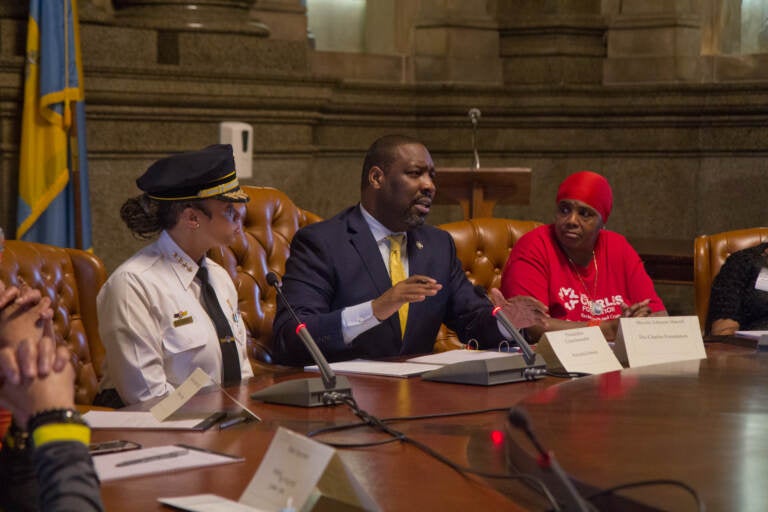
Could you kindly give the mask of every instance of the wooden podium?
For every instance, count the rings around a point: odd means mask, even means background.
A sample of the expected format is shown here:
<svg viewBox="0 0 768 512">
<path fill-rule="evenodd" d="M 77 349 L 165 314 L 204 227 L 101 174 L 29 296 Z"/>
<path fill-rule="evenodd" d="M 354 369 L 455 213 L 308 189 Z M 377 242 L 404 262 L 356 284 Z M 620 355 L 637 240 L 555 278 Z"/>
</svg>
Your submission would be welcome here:
<svg viewBox="0 0 768 512">
<path fill-rule="evenodd" d="M 531 183 L 531 168 L 485 168 L 475 169 L 460 167 L 462 168 L 437 168 L 437 193 L 435 199 L 435 204 L 460 204 L 465 219 L 480 217 L 492 217 L 494 207 L 497 202 L 512 204 L 528 204 L 530 199 Z"/>
</svg>

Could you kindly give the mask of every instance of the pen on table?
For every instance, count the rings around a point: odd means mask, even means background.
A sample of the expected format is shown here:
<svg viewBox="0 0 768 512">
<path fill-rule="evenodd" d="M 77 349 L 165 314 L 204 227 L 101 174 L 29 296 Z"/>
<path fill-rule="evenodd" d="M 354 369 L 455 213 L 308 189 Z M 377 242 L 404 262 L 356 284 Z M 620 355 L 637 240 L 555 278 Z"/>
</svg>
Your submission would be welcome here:
<svg viewBox="0 0 768 512">
<path fill-rule="evenodd" d="M 150 456 L 142 458 L 136 459 L 132 459 L 120 462 L 115 465 L 115 467 L 122 467 L 131 465 L 144 463 L 170 458 L 174 458 L 182 456 L 188 453 L 188 449 L 182 449 L 184 450 L 179 450 Z"/>
<path fill-rule="evenodd" d="M 195 429 L 203 430 L 207 430 L 215 424 L 226 418 L 227 414 L 226 411 L 218 411 L 213 413 L 195 426 Z"/>
<path fill-rule="evenodd" d="M 219 430 L 224 430 L 239 424 L 247 422 L 252 419 L 250 414 L 244 412 L 234 417 L 221 422 L 219 425 Z"/>
</svg>

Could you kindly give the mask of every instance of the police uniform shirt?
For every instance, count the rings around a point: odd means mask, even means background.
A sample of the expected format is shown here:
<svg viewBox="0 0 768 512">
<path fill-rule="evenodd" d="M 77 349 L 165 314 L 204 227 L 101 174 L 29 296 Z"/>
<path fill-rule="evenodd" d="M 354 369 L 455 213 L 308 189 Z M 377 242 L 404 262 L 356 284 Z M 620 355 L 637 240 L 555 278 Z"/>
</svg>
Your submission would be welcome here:
<svg viewBox="0 0 768 512">
<path fill-rule="evenodd" d="M 177 387 L 199 366 L 213 381 L 220 382 L 222 373 L 222 355 L 214 325 L 200 302 L 200 283 L 194 279 L 199 266 L 185 254 L 167 233 L 163 232 L 157 241 L 141 250 L 124 263 L 112 274 L 99 293 L 97 301 L 100 334 L 106 353 L 100 390 L 115 388 L 127 405 L 164 395 Z M 253 375 L 246 351 L 246 331 L 238 310 L 237 293 L 231 278 L 221 266 L 206 258 L 203 263 L 208 269 L 211 283 L 232 329 L 240 356 L 241 377 L 245 379 Z"/>
</svg>

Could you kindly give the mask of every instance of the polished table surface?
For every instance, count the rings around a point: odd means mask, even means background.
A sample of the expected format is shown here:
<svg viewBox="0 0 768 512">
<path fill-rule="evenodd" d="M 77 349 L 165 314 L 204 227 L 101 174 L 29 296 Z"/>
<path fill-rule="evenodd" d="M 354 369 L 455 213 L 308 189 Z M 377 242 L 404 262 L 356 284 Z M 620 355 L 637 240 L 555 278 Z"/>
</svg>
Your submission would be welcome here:
<svg viewBox="0 0 768 512">
<path fill-rule="evenodd" d="M 578 379 L 550 389 L 549 393 L 531 396 L 521 402 L 541 443 L 554 452 L 564 469 L 580 483 L 584 494 L 623 483 L 656 479 L 679 480 L 694 488 L 706 505 L 708 511 L 768 511 L 768 354 L 732 345 L 723 347 L 708 347 L 708 359 L 637 368 Z M 652 486 L 621 492 L 634 502 L 662 510 L 697 510 L 691 496 L 679 489 L 667 486 Z M 534 468 L 535 451 L 522 435 L 516 434 L 510 442 L 519 450 L 512 450 L 512 459 L 520 470 Z"/>
<path fill-rule="evenodd" d="M 278 426 L 282 426 L 302 434 L 324 426 L 353 422 L 357 419 L 348 407 L 340 406 L 308 409 L 249 401 L 249 393 L 273 383 L 273 376 L 255 377 L 246 385 L 228 390 L 260 416 L 264 422 L 241 425 L 222 432 L 215 428 L 205 432 L 113 430 L 93 430 L 93 442 L 127 438 L 147 447 L 178 443 L 244 456 L 246 462 L 177 472 L 168 475 L 143 477 L 107 482 L 102 485 L 102 493 L 108 511 L 166 510 L 155 501 L 158 497 L 210 493 L 237 500 L 257 469 Z M 476 507 L 486 510 L 523 510 L 480 477 L 466 477 L 409 445 L 398 442 L 378 447 L 340 450 L 341 458 L 383 510 L 469 510 Z M 408 416 L 487 408 L 506 408 L 523 398 L 560 381 L 552 379 L 504 385 L 488 388 L 422 381 L 418 378 L 404 379 L 367 376 L 349 376 L 355 398 L 360 408 L 378 417 Z M 392 426 L 414 437 L 459 464 L 467 465 L 467 444 L 471 434 L 480 431 L 490 432 L 504 426 L 504 412 L 495 412 L 473 416 L 397 423 Z M 184 409 L 208 411 L 228 408 L 240 410 L 219 391 L 196 395 Z M 359 429 L 322 438 L 339 442 L 362 442 L 387 438 L 367 428 Z M 500 473 L 503 467 L 489 468 Z M 307 375 L 298 373 L 287 378 Z"/>
<path fill-rule="evenodd" d="M 768 380 L 768 355 L 755 355 L 752 348 L 714 342 L 708 345 L 708 360 L 634 369 L 571 380 L 548 378 L 537 381 L 484 387 L 370 376 L 348 376 L 359 407 L 380 418 L 511 407 L 520 402 L 528 410 L 542 443 L 554 450 L 563 468 L 588 487 L 600 488 L 632 480 L 663 477 L 681 479 L 694 486 L 707 502 L 708 510 L 754 510 L 755 503 L 768 504 L 768 490 L 763 483 L 768 475 L 768 401 L 763 392 Z M 305 409 L 249 401 L 249 393 L 283 379 L 307 376 L 300 373 L 284 376 L 259 376 L 238 388 L 228 389 L 264 420 L 222 431 L 193 432 L 94 430 L 93 440 L 128 439 L 147 447 L 178 443 L 244 456 L 246 462 L 103 483 L 101 487 L 107 510 L 166 510 L 157 503 L 157 497 L 212 493 L 237 500 L 255 472 L 279 425 L 303 434 L 318 428 L 357 421 L 348 406 Z M 521 484 L 460 474 L 408 444 L 397 442 L 381 446 L 338 450 L 342 459 L 383 510 L 545 510 L 547 505 L 540 496 Z M 507 446 L 516 465 L 532 464 L 533 452 L 528 442 L 513 432 L 503 443 L 493 443 L 491 434 L 507 428 L 505 411 L 474 415 L 391 423 L 394 427 L 459 464 L 490 473 L 506 472 L 505 453 Z M 630 494 L 632 498 L 668 510 L 695 510 L 692 500 L 681 492 L 652 488 Z M 219 391 L 198 394 L 184 407 L 188 410 L 239 409 Z M 331 441 L 353 443 L 384 439 L 384 435 L 363 427 L 318 438 Z"/>
</svg>

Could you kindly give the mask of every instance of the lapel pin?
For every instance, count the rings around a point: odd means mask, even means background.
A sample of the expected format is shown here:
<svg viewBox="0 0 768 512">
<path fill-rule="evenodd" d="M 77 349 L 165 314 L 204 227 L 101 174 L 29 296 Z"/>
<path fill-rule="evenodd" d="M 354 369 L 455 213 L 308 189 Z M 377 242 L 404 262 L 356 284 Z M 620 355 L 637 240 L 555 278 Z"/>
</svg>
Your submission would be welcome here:
<svg viewBox="0 0 768 512">
<path fill-rule="evenodd" d="M 421 250 L 424 247 L 421 241 L 416 241 L 416 245 L 417 249 Z"/>
</svg>

